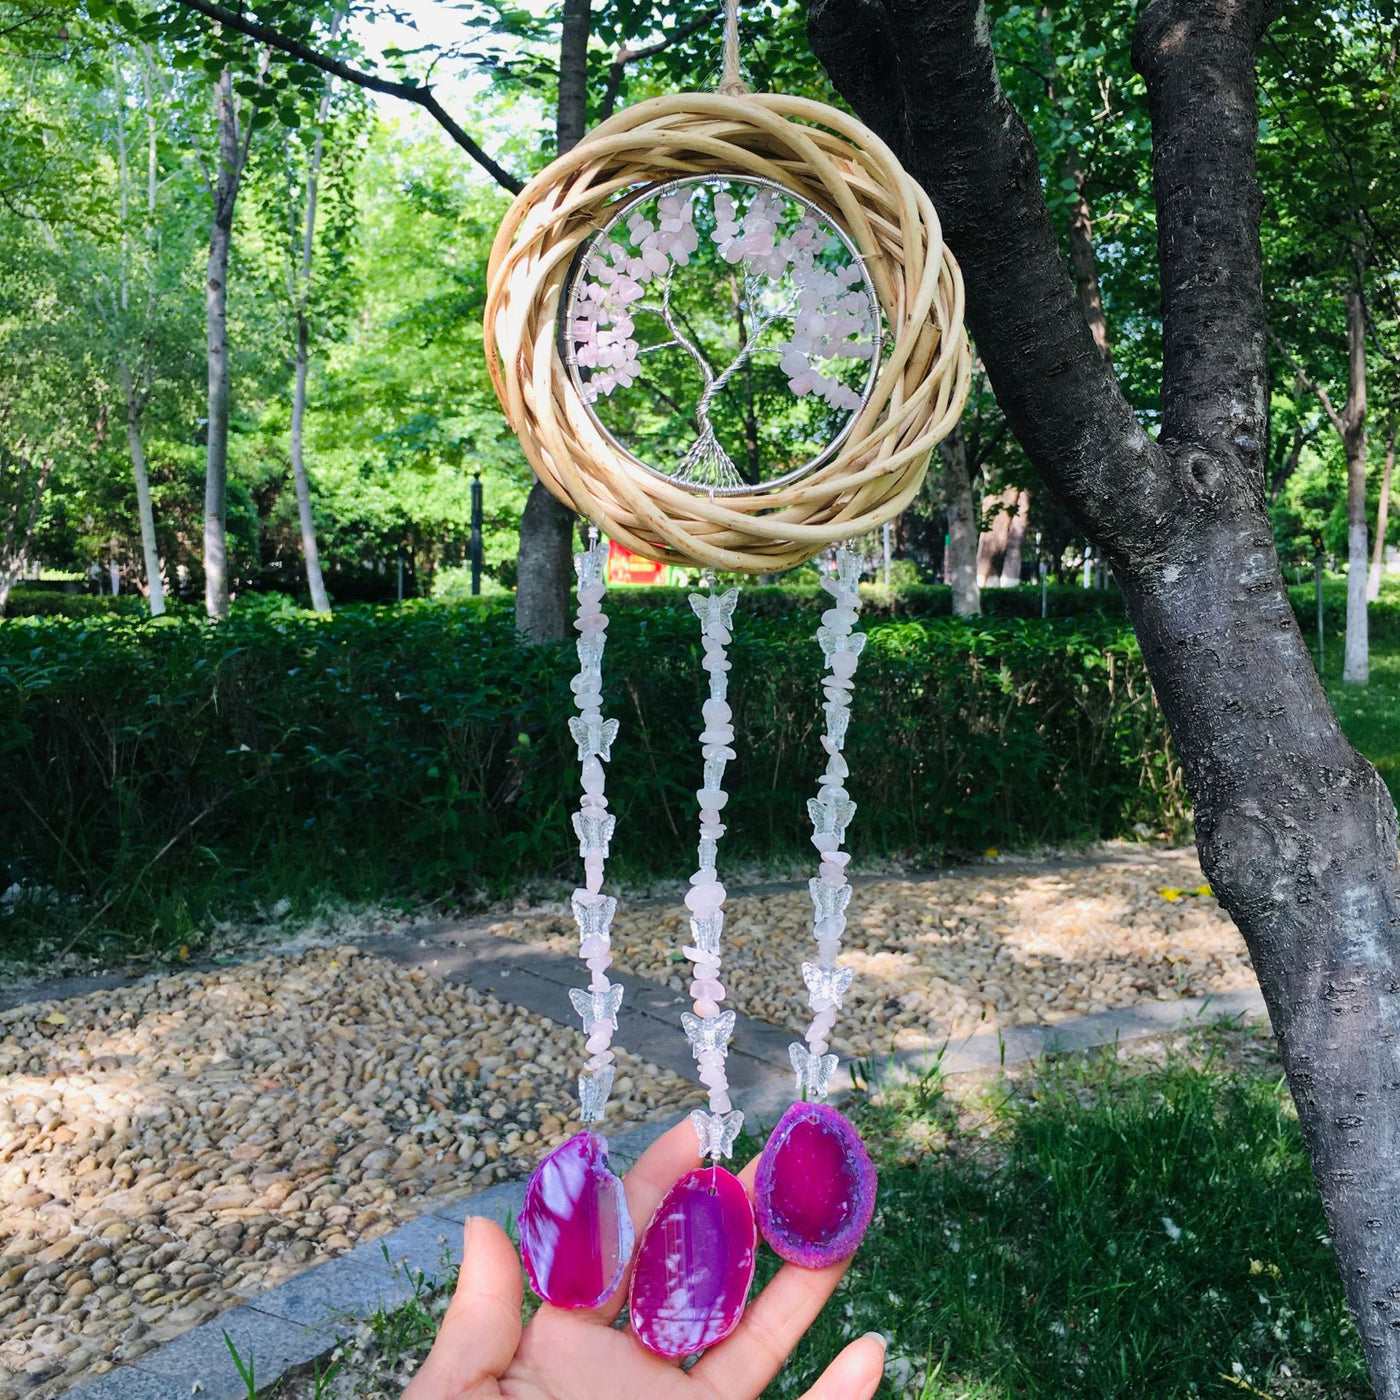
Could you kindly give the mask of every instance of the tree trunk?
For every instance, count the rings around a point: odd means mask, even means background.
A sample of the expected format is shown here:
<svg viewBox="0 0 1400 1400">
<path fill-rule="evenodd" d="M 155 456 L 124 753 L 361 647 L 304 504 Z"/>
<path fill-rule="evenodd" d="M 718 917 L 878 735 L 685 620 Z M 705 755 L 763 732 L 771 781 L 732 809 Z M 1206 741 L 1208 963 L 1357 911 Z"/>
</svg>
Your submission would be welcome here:
<svg viewBox="0 0 1400 1400">
<path fill-rule="evenodd" d="M 530 641 L 560 640 L 569 633 L 567 594 L 572 576 L 573 513 L 555 498 L 536 480 L 532 485 L 521 520 L 515 615 L 517 631 Z M 591 0 L 563 0 L 556 130 L 558 154 L 563 155 L 583 137 L 587 123 L 587 49 L 591 26 Z"/>
<path fill-rule="evenodd" d="M 978 540 L 977 567 L 978 583 L 983 587 L 996 587 L 1001 585 L 1001 563 L 1008 545 L 1011 522 L 1010 512 L 1017 495 L 1015 488 L 1008 488 L 999 495 L 985 497 L 982 503 L 983 519 L 991 512 L 991 527 L 982 532 Z"/>
<path fill-rule="evenodd" d="M 227 288 L 233 217 L 241 170 L 237 122 L 230 73 L 224 69 L 215 87 L 219 160 L 213 192 L 214 207 L 207 267 L 206 296 L 208 392 L 204 544 L 205 598 L 208 617 L 223 620 L 229 613 L 229 586 L 226 509 L 229 414 L 231 389 L 227 329 Z"/>
<path fill-rule="evenodd" d="M 1022 559 L 1029 507 L 1029 492 L 1024 490 L 1017 491 L 1013 489 L 1006 494 L 1014 499 L 1014 513 L 1008 514 L 1006 540 L 999 581 L 1001 587 L 1017 587 L 1021 581 Z"/>
<path fill-rule="evenodd" d="M 1085 178 L 1077 148 L 1071 147 L 1066 154 L 1063 166 L 1064 177 L 1074 183 L 1075 197 L 1071 207 L 1069 226 L 1070 259 L 1080 306 L 1096 346 L 1106 362 L 1111 359 L 1106 321 L 1092 235 L 1091 211 L 1085 194 Z"/>
<path fill-rule="evenodd" d="M 15 455 L 0 446 L 0 487 L 13 494 L 3 542 L 0 546 L 0 615 L 4 614 L 13 585 L 22 574 L 29 559 L 29 552 L 37 525 L 43 497 L 53 466 L 53 458 L 45 458 L 31 482 L 32 463 L 28 460 Z"/>
<path fill-rule="evenodd" d="M 319 177 L 324 147 L 324 128 L 329 115 L 333 86 L 328 82 L 321 98 L 317 119 L 318 125 L 307 176 L 306 201 L 300 280 L 295 281 L 296 356 L 293 406 L 290 430 L 290 448 L 307 580 L 313 610 L 328 615 L 332 610 L 321 571 L 310 485 L 304 462 L 303 431 L 306 410 L 310 328 L 308 315 L 313 263 Z M 330 38 L 334 42 L 341 24 L 338 11 L 331 21 Z"/>
<path fill-rule="evenodd" d="M 293 406 L 290 437 L 290 447 L 307 581 L 313 609 L 319 613 L 330 614 L 331 605 L 325 588 L 319 555 L 310 485 L 303 454 L 303 429 L 306 407 L 306 392 L 309 354 L 309 330 L 305 309 L 299 309 L 297 315 L 297 344 Z"/>
<path fill-rule="evenodd" d="M 153 617 L 165 614 L 164 592 L 147 465 L 141 429 L 142 407 L 138 400 L 129 368 L 123 359 L 118 366 L 124 399 L 127 437 L 136 491 L 149 611 Z"/>
<path fill-rule="evenodd" d="M 1000 85 L 981 0 L 813 0 L 808 19 L 814 46 L 842 95 L 896 150 L 932 197 L 966 281 L 968 322 L 1002 408 L 1037 472 L 1112 565 L 1195 800 L 1197 841 L 1207 878 L 1244 936 L 1268 1006 L 1378 1400 L 1400 1400 L 1400 1157 L 1393 1148 L 1400 1135 L 1400 875 L 1395 807 L 1377 773 L 1343 739 L 1299 632 L 1278 566 L 1260 481 L 1259 454 L 1267 422 L 1266 328 L 1261 273 L 1255 54 L 1272 12 L 1269 0 L 1152 0 L 1139 14 L 1132 59 L 1146 81 L 1152 127 L 1164 346 L 1161 434 L 1153 441 L 1133 414 L 1092 336 L 1045 207 L 1036 147 Z"/>
<path fill-rule="evenodd" d="M 1352 287 L 1347 295 L 1349 385 L 1347 402 L 1343 412 L 1343 437 L 1347 466 L 1348 575 L 1346 627 L 1343 682 L 1365 685 L 1369 678 L 1367 587 L 1368 552 L 1366 482 L 1368 450 L 1366 413 L 1365 316 L 1360 290 Z"/>
<path fill-rule="evenodd" d="M 1367 591 L 1368 601 L 1375 601 L 1379 598 L 1382 579 L 1390 493 L 1396 454 L 1397 428 L 1397 418 L 1392 415 L 1389 426 L 1378 507 L 1377 524 Z"/>
<path fill-rule="evenodd" d="M 947 570 L 952 589 L 952 609 L 955 616 L 975 616 L 981 614 L 980 593 L 977 564 L 978 534 L 974 497 L 968 464 L 966 440 L 960 428 L 955 428 L 939 446 L 942 468 L 947 520 Z"/>
</svg>

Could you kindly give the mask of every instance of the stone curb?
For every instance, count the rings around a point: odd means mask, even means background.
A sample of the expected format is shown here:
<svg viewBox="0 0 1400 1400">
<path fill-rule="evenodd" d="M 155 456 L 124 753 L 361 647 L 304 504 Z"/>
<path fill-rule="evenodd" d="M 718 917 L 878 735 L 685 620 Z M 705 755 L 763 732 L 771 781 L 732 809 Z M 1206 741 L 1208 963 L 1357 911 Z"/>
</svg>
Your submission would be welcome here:
<svg viewBox="0 0 1400 1400">
<path fill-rule="evenodd" d="M 292 1279 L 198 1327 L 142 1357 L 66 1393 L 73 1400 L 189 1400 L 195 1393 L 209 1400 L 246 1400 L 248 1389 L 230 1353 L 225 1333 L 246 1363 L 251 1360 L 258 1392 L 327 1355 L 345 1329 L 376 1308 L 392 1308 L 413 1296 L 415 1275 L 438 1276 L 460 1262 L 462 1225 L 469 1215 L 492 1217 L 505 1226 L 512 1224 L 524 1198 L 524 1180 L 499 1184 L 435 1210 Z M 960 1042 L 901 1052 L 878 1064 L 867 1064 L 861 1080 L 941 1070 L 944 1074 L 971 1073 L 1185 1029 L 1223 1019 L 1261 1017 L 1266 1011 L 1257 988 L 1212 996 L 1161 1002 L 1086 1016 L 1051 1027 L 1019 1027 L 975 1033 Z M 769 1072 L 735 1095 L 752 1124 L 772 1124 L 791 1100 L 790 1073 L 759 1059 Z M 682 1116 L 668 1116 L 664 1121 L 628 1131 L 609 1142 L 615 1165 L 623 1171 Z M 837 1094 L 853 1092 L 855 1079 L 844 1071 Z"/>
</svg>

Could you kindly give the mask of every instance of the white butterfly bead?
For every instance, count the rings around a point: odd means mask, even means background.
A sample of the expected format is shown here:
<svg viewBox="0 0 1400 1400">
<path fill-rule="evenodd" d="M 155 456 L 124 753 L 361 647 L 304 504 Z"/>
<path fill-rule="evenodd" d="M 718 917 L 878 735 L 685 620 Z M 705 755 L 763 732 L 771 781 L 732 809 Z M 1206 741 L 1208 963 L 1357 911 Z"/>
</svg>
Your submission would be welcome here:
<svg viewBox="0 0 1400 1400">
<path fill-rule="evenodd" d="M 590 548 L 574 555 L 574 566 L 579 586 L 584 587 L 598 584 L 604 581 L 608 552 L 608 544 L 601 540 Z"/>
<path fill-rule="evenodd" d="M 809 1005 L 813 1010 L 840 1009 L 844 995 L 853 981 L 854 969 L 847 967 L 826 967 L 810 962 L 803 962 L 801 968 L 803 979 L 809 993 Z"/>
<path fill-rule="evenodd" d="M 606 943 L 610 937 L 610 925 L 616 911 L 617 901 L 613 896 L 598 896 L 586 901 L 575 894 L 571 901 L 572 912 L 579 928 L 581 944 L 593 938 Z"/>
<path fill-rule="evenodd" d="M 610 1064 L 596 1071 L 581 1073 L 578 1078 L 578 1093 L 580 1104 L 580 1118 L 586 1123 L 597 1121 L 602 1117 L 613 1086 L 614 1070 Z"/>
<path fill-rule="evenodd" d="M 838 842 L 844 841 L 846 830 L 857 809 L 856 804 L 847 797 L 835 797 L 829 794 L 821 798 L 809 799 L 807 805 L 808 815 L 816 835 L 835 837 Z"/>
<path fill-rule="evenodd" d="M 707 631 L 717 628 L 729 629 L 738 600 L 738 588 L 732 588 L 722 594 L 693 594 L 689 596 L 690 605 L 702 624 L 702 628 Z"/>
<path fill-rule="evenodd" d="M 735 1143 L 743 1122 L 742 1111 L 735 1110 L 722 1114 L 696 1109 L 690 1115 L 690 1121 L 696 1132 L 701 1156 L 716 1159 L 731 1157 Z"/>
<path fill-rule="evenodd" d="M 681 1017 L 682 1025 L 693 1052 L 698 1058 L 701 1054 L 715 1051 L 724 1052 L 733 1033 L 737 1015 L 733 1010 L 723 1012 L 713 1017 L 700 1017 L 691 1012 L 684 1012 Z"/>
<path fill-rule="evenodd" d="M 572 823 L 579 841 L 580 857 L 585 858 L 591 854 L 600 854 L 606 857 L 609 851 L 609 844 L 615 830 L 616 818 L 613 814 L 593 815 L 580 811 L 573 814 Z"/>
<path fill-rule="evenodd" d="M 811 878 L 808 885 L 809 892 L 814 904 L 816 918 L 820 920 L 844 915 L 852 895 L 852 888 L 849 884 L 838 886 L 829 885 L 817 878 Z"/>
<path fill-rule="evenodd" d="M 610 760 L 611 745 L 615 740 L 621 723 L 615 717 L 610 719 L 575 717 L 568 721 L 569 732 L 577 744 L 578 758 L 581 763 L 594 755 L 605 762 Z"/>
<path fill-rule="evenodd" d="M 569 996 L 575 1011 L 581 1018 L 585 1034 L 590 1036 L 598 1026 L 607 1025 L 615 1032 L 618 1027 L 618 1013 L 624 990 L 621 984 L 609 984 L 605 991 L 596 991 L 592 989 L 570 989 Z"/>
<path fill-rule="evenodd" d="M 789 1048 L 790 1060 L 796 1076 L 797 1094 L 823 1098 L 829 1093 L 830 1082 L 838 1063 L 838 1057 L 834 1054 L 817 1054 L 811 1051 L 802 1043 L 792 1042 Z"/>
</svg>

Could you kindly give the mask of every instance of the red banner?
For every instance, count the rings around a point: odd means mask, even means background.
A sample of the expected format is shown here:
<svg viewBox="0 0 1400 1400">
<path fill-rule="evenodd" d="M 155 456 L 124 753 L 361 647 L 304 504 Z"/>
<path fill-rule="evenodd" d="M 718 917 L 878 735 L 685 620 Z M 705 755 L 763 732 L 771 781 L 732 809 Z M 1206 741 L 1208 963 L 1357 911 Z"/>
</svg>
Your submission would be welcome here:
<svg viewBox="0 0 1400 1400">
<path fill-rule="evenodd" d="M 607 582 L 610 586 L 621 585 L 664 585 L 670 582 L 668 566 L 634 553 L 614 541 L 610 541 L 607 569 Z"/>
</svg>

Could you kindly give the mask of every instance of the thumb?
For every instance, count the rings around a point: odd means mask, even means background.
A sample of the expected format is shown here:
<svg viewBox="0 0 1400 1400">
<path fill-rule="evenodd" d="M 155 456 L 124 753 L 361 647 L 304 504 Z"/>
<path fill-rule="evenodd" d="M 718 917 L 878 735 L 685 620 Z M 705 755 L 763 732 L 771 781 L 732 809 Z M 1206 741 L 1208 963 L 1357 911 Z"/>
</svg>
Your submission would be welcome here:
<svg viewBox="0 0 1400 1400">
<path fill-rule="evenodd" d="M 805 1393 L 801 1400 L 871 1400 L 883 1376 L 886 1342 L 879 1333 L 869 1333 L 848 1345 L 825 1370 L 814 1386 Z"/>
<path fill-rule="evenodd" d="M 468 1395 L 480 1383 L 501 1377 L 514 1359 L 521 1337 L 522 1278 L 518 1257 L 507 1235 L 494 1221 L 474 1216 L 465 1221 L 463 1259 L 455 1292 L 430 1353 L 405 1392 L 402 1400 L 437 1400 Z"/>
</svg>

